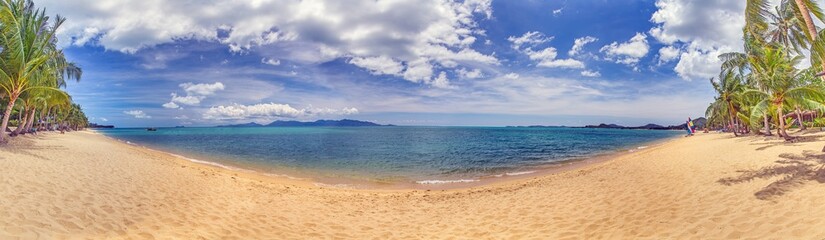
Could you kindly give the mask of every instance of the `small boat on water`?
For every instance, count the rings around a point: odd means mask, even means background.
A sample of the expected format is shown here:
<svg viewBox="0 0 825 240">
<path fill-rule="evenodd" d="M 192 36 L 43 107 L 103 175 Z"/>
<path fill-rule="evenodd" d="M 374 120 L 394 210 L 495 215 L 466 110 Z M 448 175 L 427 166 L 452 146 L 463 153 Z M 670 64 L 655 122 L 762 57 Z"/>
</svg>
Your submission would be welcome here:
<svg viewBox="0 0 825 240">
<path fill-rule="evenodd" d="M 157 131 L 157 128 L 148 128 L 145 130 L 150 131 Z"/>
</svg>

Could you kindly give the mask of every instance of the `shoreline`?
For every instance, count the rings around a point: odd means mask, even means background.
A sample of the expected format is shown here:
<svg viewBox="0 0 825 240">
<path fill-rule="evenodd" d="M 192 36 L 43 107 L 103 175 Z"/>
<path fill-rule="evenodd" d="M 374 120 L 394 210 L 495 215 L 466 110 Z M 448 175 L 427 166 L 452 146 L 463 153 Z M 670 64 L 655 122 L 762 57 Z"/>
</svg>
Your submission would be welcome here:
<svg viewBox="0 0 825 240">
<path fill-rule="evenodd" d="M 583 157 L 546 163 L 541 165 L 525 167 L 514 172 L 492 173 L 478 177 L 467 179 L 453 179 L 455 178 L 397 181 L 389 181 L 385 182 L 374 179 L 361 179 L 341 177 L 327 177 L 309 170 L 284 169 L 280 167 L 279 172 L 268 172 L 257 170 L 252 166 L 239 166 L 220 163 L 216 161 L 204 160 L 150 147 L 111 137 L 93 129 L 87 131 L 104 137 L 109 140 L 142 150 L 152 151 L 192 163 L 216 168 L 232 172 L 236 172 L 280 179 L 286 179 L 294 181 L 303 181 L 307 184 L 322 187 L 358 190 L 392 190 L 401 191 L 424 190 L 460 190 L 504 183 L 510 183 L 527 179 L 541 177 L 584 168 L 605 162 L 636 152 L 647 150 L 681 138 L 677 136 L 651 141 L 638 146 L 633 146 L 629 149 L 616 149 Z M 233 161 L 227 159 L 223 161 Z"/>
<path fill-rule="evenodd" d="M 740 137 L 714 133 L 678 138 L 581 167 L 538 176 L 531 176 L 472 187 L 441 190 L 395 189 L 353 189 L 319 185 L 308 181 L 236 171 L 189 161 L 169 154 L 119 142 L 92 132 L 72 132 L 64 134 L 44 134 L 20 137 L 9 147 L 0 147 L 0 205 L 0 239 L 127 239 L 220 239 L 233 237 L 247 239 L 275 238 L 281 239 L 331 238 L 354 239 L 441 239 L 447 237 L 475 239 L 569 239 L 818 239 L 825 235 L 825 184 L 793 172 L 764 175 L 759 174 L 789 164 L 789 159 L 822 165 L 825 132 L 807 133 L 799 142 L 789 143 L 776 138 Z M 800 165 L 798 171 L 825 171 Z"/>
</svg>

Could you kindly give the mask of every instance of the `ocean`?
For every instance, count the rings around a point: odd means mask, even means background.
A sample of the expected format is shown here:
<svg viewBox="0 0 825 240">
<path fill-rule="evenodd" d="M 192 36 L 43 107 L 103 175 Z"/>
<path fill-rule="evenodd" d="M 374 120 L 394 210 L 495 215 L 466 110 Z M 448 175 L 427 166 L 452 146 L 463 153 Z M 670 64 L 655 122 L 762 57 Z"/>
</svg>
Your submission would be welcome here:
<svg viewBox="0 0 825 240">
<path fill-rule="evenodd" d="M 492 176 L 510 176 L 530 173 L 539 168 L 547 165 L 612 153 L 631 151 L 645 147 L 652 142 L 683 135 L 683 131 L 632 130 L 548 127 L 536 128 L 506 127 L 419 127 L 394 126 L 390 127 L 311 127 L 187 128 L 160 128 L 157 132 L 144 129 L 103 129 L 98 131 L 110 137 L 134 144 L 232 168 L 248 169 L 268 174 L 312 176 L 319 179 L 333 179 L 334 183 L 360 182 L 430 184 L 469 182 Z"/>
</svg>

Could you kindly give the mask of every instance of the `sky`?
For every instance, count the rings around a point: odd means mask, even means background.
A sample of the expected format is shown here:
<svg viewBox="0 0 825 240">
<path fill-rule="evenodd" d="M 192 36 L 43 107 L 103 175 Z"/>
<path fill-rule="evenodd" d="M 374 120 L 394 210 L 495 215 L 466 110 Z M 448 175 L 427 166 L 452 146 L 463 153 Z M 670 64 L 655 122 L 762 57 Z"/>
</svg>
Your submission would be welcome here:
<svg viewBox="0 0 825 240">
<path fill-rule="evenodd" d="M 741 32 L 745 1 L 671 0 L 579 0 L 573 1 L 399 0 L 303 1 L 287 0 L 139 0 L 42 0 L 35 2 L 51 15 L 58 14 L 68 18 L 57 34 L 68 58 L 84 68 L 81 82 L 68 84 L 67 90 L 93 122 L 121 127 L 204 126 L 251 122 L 266 123 L 276 120 L 356 119 L 396 125 L 465 125 L 469 126 L 554 125 L 580 126 L 605 122 L 632 125 L 655 123 L 669 125 L 702 116 L 715 94 L 707 80 L 719 74 L 719 53 L 742 50 Z"/>
</svg>

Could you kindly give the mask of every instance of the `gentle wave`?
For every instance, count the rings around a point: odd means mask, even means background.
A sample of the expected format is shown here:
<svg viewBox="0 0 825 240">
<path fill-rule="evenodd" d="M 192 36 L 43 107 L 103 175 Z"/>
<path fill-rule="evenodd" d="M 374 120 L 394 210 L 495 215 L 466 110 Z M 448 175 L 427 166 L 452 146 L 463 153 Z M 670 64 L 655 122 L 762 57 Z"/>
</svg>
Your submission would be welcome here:
<svg viewBox="0 0 825 240">
<path fill-rule="evenodd" d="M 232 167 L 218 163 L 209 161 L 206 161 L 190 158 L 172 153 L 164 152 L 165 153 L 173 156 L 179 158 L 192 162 L 200 164 L 209 165 L 218 167 L 231 170 L 240 171 L 244 171 L 255 172 L 250 170 L 233 167 Z"/>
<path fill-rule="evenodd" d="M 530 174 L 538 172 L 536 171 L 523 171 L 519 172 L 509 172 L 501 174 L 491 175 L 494 177 L 514 176 Z"/>
<path fill-rule="evenodd" d="M 517 172 L 505 173 L 506 176 L 514 176 L 530 174 L 537 172 L 538 171 L 523 171 L 521 172 Z"/>
<path fill-rule="evenodd" d="M 459 179 L 457 180 L 430 180 L 416 181 L 416 183 L 424 185 L 439 184 L 461 183 L 466 183 L 477 182 L 481 180 L 471 179 Z"/>
</svg>

